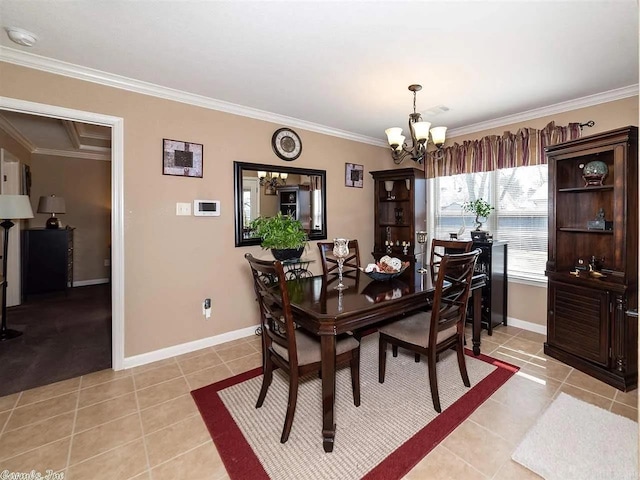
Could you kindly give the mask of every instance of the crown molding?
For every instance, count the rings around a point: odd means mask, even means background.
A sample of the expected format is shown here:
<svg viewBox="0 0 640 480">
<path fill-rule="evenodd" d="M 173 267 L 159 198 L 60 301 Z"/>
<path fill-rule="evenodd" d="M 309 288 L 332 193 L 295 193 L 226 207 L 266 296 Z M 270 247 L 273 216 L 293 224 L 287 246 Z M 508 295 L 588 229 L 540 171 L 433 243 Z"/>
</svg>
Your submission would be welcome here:
<svg viewBox="0 0 640 480">
<path fill-rule="evenodd" d="M 639 91 L 639 85 L 635 84 L 629 86 L 579 98 L 563 102 L 548 106 L 530 110 L 516 114 L 502 117 L 458 128 L 451 129 L 447 132 L 449 138 L 470 134 L 503 126 L 535 119 L 543 117 L 587 107 L 622 99 L 638 95 Z M 583 121 L 589 120 L 587 119 L 580 119 Z"/>
<path fill-rule="evenodd" d="M 290 117 L 185 92 L 174 89 L 113 74 L 9 48 L 0 46 L 0 61 L 64 76 L 160 98 L 223 112 L 310 131 L 367 144 L 386 147 L 387 143 L 380 139 L 366 136 Z"/>
<path fill-rule="evenodd" d="M 75 158 L 92 160 L 107 161 L 111 161 L 111 155 L 110 151 L 107 153 L 96 153 L 81 151 L 75 151 L 55 149 L 45 148 L 35 148 L 32 152 L 32 154 L 55 156 L 71 158 Z"/>
<path fill-rule="evenodd" d="M 6 47 L 0 46 L 0 61 L 116 88 L 209 109 L 302 129 L 371 145 L 388 148 L 386 140 L 362 135 L 294 118 L 186 92 L 101 71 Z M 629 86 L 515 114 L 448 130 L 448 138 L 455 137 L 547 116 L 596 105 L 638 95 L 639 84 Z"/>
<path fill-rule="evenodd" d="M 35 150 L 35 145 L 16 128 L 7 118 L 0 114 L 0 129 L 4 130 L 4 131 L 24 148 L 31 153 Z"/>
</svg>

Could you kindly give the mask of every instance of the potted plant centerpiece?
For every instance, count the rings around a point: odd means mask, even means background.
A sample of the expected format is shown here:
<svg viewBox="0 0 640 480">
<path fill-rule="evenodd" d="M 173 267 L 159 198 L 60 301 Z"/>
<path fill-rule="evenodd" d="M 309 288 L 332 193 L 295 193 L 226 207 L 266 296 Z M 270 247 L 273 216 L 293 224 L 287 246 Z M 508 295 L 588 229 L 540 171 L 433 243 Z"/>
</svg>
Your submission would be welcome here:
<svg viewBox="0 0 640 480">
<path fill-rule="evenodd" d="M 476 229 L 470 233 L 473 240 L 486 240 L 488 232 L 481 230 L 483 224 L 487 219 L 494 207 L 484 200 L 480 198 L 472 201 L 465 202 L 462 206 L 463 210 L 473 213 L 475 216 Z"/>
<path fill-rule="evenodd" d="M 270 249 L 274 258 L 281 261 L 300 258 L 307 243 L 307 234 L 300 221 L 288 215 L 284 215 L 279 211 L 275 216 L 269 217 L 258 217 L 250 223 L 250 227 L 252 234 L 261 238 L 261 247 L 264 249 Z"/>
</svg>

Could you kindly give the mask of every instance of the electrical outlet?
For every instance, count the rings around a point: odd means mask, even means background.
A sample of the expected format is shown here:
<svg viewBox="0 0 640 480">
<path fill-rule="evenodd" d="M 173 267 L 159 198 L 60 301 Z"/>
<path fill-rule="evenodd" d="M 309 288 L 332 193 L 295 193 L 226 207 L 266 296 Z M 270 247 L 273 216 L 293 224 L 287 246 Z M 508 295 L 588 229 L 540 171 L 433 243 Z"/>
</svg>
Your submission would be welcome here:
<svg viewBox="0 0 640 480">
<path fill-rule="evenodd" d="M 205 317 L 207 319 L 211 317 L 211 298 L 207 298 L 203 301 L 202 306 L 202 312 Z"/>
<path fill-rule="evenodd" d="M 105 267 L 109 267 L 111 263 L 110 260 L 111 259 L 105 259 L 104 261 L 104 265 Z"/>
</svg>

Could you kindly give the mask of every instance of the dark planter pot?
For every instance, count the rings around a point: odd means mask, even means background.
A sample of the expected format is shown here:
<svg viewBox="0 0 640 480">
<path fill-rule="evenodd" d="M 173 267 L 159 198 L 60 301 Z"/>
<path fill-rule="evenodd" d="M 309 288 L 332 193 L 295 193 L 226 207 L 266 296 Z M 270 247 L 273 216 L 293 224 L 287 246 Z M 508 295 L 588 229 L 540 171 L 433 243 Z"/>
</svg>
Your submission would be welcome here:
<svg viewBox="0 0 640 480">
<path fill-rule="evenodd" d="M 271 252 L 275 259 L 281 261 L 299 259 L 304 251 L 304 247 L 301 247 L 297 249 L 271 249 Z"/>
</svg>

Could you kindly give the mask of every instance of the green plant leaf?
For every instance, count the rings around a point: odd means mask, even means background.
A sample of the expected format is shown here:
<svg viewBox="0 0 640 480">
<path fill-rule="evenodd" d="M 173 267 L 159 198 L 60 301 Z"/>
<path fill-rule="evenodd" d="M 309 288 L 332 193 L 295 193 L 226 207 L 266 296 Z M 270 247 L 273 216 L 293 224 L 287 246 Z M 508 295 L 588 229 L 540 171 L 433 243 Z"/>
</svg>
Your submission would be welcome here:
<svg viewBox="0 0 640 480">
<path fill-rule="evenodd" d="M 260 217 L 252 221 L 249 226 L 253 235 L 260 237 L 262 241 L 261 246 L 264 249 L 295 249 L 306 246 L 308 238 L 306 233 L 300 221 L 296 220 L 292 217 L 278 212 L 275 216 L 269 217 Z"/>
</svg>

